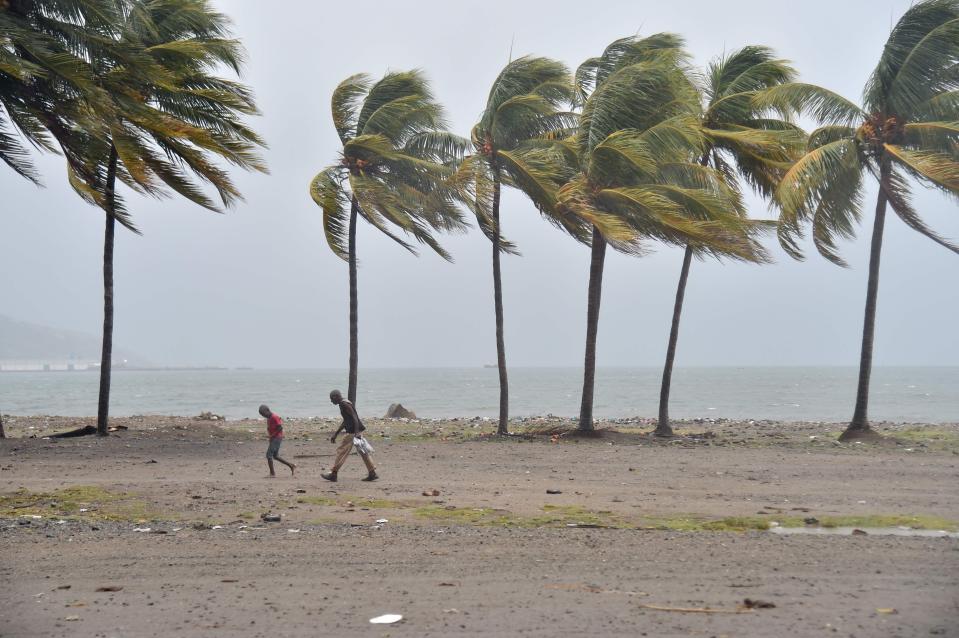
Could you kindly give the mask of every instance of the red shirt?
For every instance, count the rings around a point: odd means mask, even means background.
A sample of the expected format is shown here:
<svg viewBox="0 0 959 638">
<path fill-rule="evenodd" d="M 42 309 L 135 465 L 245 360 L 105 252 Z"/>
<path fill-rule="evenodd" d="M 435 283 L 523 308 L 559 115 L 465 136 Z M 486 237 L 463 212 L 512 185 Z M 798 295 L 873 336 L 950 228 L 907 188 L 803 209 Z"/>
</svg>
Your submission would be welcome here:
<svg viewBox="0 0 959 638">
<path fill-rule="evenodd" d="M 270 439 L 278 438 L 283 439 L 282 419 L 276 414 L 272 414 L 268 419 L 267 428 Z"/>
</svg>

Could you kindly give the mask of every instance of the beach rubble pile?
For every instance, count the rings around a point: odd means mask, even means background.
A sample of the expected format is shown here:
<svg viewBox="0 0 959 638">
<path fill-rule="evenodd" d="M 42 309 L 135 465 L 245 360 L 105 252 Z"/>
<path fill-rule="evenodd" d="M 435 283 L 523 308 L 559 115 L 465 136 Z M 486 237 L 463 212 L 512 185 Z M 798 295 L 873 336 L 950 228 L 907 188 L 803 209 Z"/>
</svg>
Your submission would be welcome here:
<svg viewBox="0 0 959 638">
<path fill-rule="evenodd" d="M 392 403 L 388 408 L 384 418 L 416 419 L 417 418 L 414 412 L 405 408 L 401 403 Z"/>
<path fill-rule="evenodd" d="M 218 415 L 209 411 L 204 411 L 194 418 L 195 420 L 216 421 L 226 421 L 226 419 L 223 415 Z"/>
</svg>

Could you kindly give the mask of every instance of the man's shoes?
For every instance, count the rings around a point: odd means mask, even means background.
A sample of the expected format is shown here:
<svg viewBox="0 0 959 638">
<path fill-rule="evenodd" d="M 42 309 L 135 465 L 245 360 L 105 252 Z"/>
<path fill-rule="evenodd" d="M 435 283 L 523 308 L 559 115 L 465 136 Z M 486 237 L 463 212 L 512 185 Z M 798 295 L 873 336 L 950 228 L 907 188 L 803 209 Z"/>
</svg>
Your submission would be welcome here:
<svg viewBox="0 0 959 638">
<path fill-rule="evenodd" d="M 322 473 L 321 476 L 324 479 L 328 481 L 335 482 L 337 481 L 337 474 L 334 472 L 330 472 L 328 473 Z"/>
<path fill-rule="evenodd" d="M 375 472 L 371 472 L 366 478 L 361 479 L 362 481 L 367 482 L 372 482 L 378 480 L 378 476 Z"/>
</svg>

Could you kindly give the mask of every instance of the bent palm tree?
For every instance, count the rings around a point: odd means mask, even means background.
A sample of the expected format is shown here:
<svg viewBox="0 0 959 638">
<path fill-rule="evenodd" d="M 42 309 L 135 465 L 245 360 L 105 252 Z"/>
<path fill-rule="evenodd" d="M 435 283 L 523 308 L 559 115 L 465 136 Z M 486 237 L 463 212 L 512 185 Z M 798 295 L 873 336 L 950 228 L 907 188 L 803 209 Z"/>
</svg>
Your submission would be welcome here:
<svg viewBox="0 0 959 638">
<path fill-rule="evenodd" d="M 840 440 L 874 436 L 867 417 L 881 249 L 887 205 L 908 226 L 957 253 L 959 248 L 929 229 L 911 204 L 910 178 L 954 196 L 959 192 L 959 0 L 925 0 L 910 7 L 892 30 L 878 64 L 865 87 L 862 108 L 834 94 L 806 85 L 785 85 L 772 90 L 761 101 L 771 105 L 785 100 L 798 100 L 825 125 L 810 134 L 808 152 L 786 173 L 775 193 L 781 211 L 779 237 L 784 248 L 795 258 L 803 258 L 796 240 L 808 224 L 819 253 L 836 264 L 845 265 L 837 250 L 837 239 L 852 237 L 861 215 L 863 176 L 869 172 L 879 183 L 871 245 L 855 413 Z"/>
<path fill-rule="evenodd" d="M 446 132 L 442 108 L 434 98 L 424 77 L 419 71 L 390 72 L 374 84 L 366 74 L 353 75 L 338 85 L 332 96 L 333 122 L 342 143 L 341 160 L 315 176 L 310 185 L 311 198 L 322 208 L 325 234 L 331 251 L 349 263 L 350 313 L 350 347 L 348 399 L 355 404 L 357 387 L 358 355 L 358 323 L 356 226 L 358 215 L 415 255 L 415 247 L 396 234 L 397 229 L 428 246 L 445 259 L 451 259 L 433 235 L 434 231 L 454 231 L 466 228 L 466 223 L 456 206 L 449 183 L 453 163 L 462 157 L 467 142 Z"/>
<path fill-rule="evenodd" d="M 681 38 L 670 34 L 658 34 L 645 39 L 627 38 L 611 43 L 602 56 L 588 60 L 575 73 L 583 111 L 574 137 L 558 145 L 571 176 L 556 194 L 557 219 L 569 218 L 585 223 L 591 246 L 583 391 L 578 430 L 593 431 L 592 407 L 595 376 L 595 357 L 603 271 L 607 244 L 626 254 L 641 254 L 643 240 L 652 239 L 683 246 L 691 241 L 738 258 L 755 259 L 758 247 L 742 232 L 732 232 L 710 219 L 735 217 L 741 204 L 737 193 L 728 187 L 718 172 L 697 162 L 707 144 L 698 121 L 696 91 L 687 74 Z M 700 218 L 690 214 L 695 209 Z"/>
<path fill-rule="evenodd" d="M 137 232 L 115 186 L 118 179 L 137 193 L 163 197 L 172 191 L 201 206 L 215 211 L 220 209 L 190 177 L 190 172 L 215 188 L 224 206 L 229 207 L 242 198 L 226 172 L 211 161 L 216 156 L 244 169 L 267 170 L 254 151 L 263 141 L 242 122 L 241 116 L 258 113 L 251 94 L 245 86 L 211 74 L 222 64 L 239 71 L 243 53 L 239 42 L 229 39 L 229 19 L 211 10 L 206 0 L 124 0 L 116 2 L 117 20 L 97 41 L 99 46 L 86 51 L 92 62 L 94 90 L 60 95 L 57 104 L 78 117 L 79 125 L 72 129 L 50 128 L 64 153 L 78 159 L 67 164 L 71 184 L 81 197 L 105 210 L 104 259 L 104 319 L 97 429 L 100 436 L 107 433 L 112 365 L 113 303 L 113 255 L 116 221 Z M 55 113 L 46 113 L 53 122 Z"/>
<path fill-rule="evenodd" d="M 525 144 L 569 127 L 575 122 L 575 115 L 558 109 L 572 100 L 572 87 L 568 69 L 561 63 L 545 58 L 524 57 L 509 63 L 500 73 L 492 85 L 486 106 L 471 135 L 475 153 L 464 159 L 457 170 L 456 181 L 462 200 L 474 213 L 481 229 L 492 243 L 495 325 L 500 394 L 497 434 L 508 434 L 508 384 L 503 327 L 503 309 L 500 258 L 501 251 L 516 254 L 515 247 L 501 238 L 500 197 L 502 184 L 518 187 L 536 181 L 535 167 L 529 165 L 522 151 Z"/>
<path fill-rule="evenodd" d="M 741 180 L 750 185 L 763 197 L 770 197 L 785 169 L 801 152 L 806 135 L 786 119 L 795 109 L 788 104 L 777 106 L 782 108 L 757 108 L 756 101 L 768 89 L 793 80 L 796 74 L 789 64 L 776 58 L 771 49 L 759 46 L 748 46 L 717 59 L 710 64 L 700 89 L 705 108 L 700 116 L 707 145 L 699 163 L 714 168 L 722 174 L 728 187 L 741 194 Z M 654 434 L 658 436 L 672 436 L 668 412 L 671 381 L 686 286 L 693 257 L 711 253 L 721 257 L 707 246 L 692 243 L 687 243 L 677 289 L 661 385 L 658 420 Z M 752 223 L 737 215 L 731 219 L 715 218 L 717 222 L 727 222 L 730 232 L 754 233 L 762 229 L 763 225 Z M 757 250 L 758 261 L 766 261 L 765 252 Z M 707 212 L 690 209 L 690 213 L 697 216 Z M 744 212 L 738 208 L 734 213 Z"/>
</svg>

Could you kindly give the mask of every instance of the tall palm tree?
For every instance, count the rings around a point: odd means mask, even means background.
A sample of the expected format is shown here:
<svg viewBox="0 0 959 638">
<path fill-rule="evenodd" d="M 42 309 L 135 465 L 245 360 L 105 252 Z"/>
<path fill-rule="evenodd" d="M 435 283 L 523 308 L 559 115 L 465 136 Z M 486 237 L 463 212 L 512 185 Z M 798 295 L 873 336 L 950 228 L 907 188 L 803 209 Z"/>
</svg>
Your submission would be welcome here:
<svg viewBox="0 0 959 638">
<path fill-rule="evenodd" d="M 238 41 L 229 38 L 230 22 L 226 16 L 212 10 L 207 0 L 116 0 L 117 20 L 101 33 L 97 49 L 87 49 L 93 69 L 94 90 L 59 94 L 56 107 L 76 115 L 79 124 L 68 131 L 56 126 L 50 129 L 63 151 L 78 160 L 67 164 L 71 184 L 82 198 L 105 211 L 103 272 L 104 278 L 104 314 L 97 429 L 99 435 L 107 435 L 112 359 L 113 307 L 113 258 L 116 222 L 138 232 L 116 189 L 118 179 L 137 193 L 163 197 L 172 191 L 205 208 L 216 211 L 221 209 L 191 177 L 191 173 L 216 190 L 223 206 L 230 207 L 242 198 L 226 171 L 212 161 L 217 157 L 244 169 L 267 170 L 255 151 L 263 142 L 244 122 L 242 117 L 258 113 L 251 92 L 242 84 L 213 75 L 224 64 L 239 73 L 244 51 Z M 56 111 L 48 112 L 48 120 L 55 118 Z"/>
<path fill-rule="evenodd" d="M 954 196 L 959 192 L 959 0 L 923 0 L 907 10 L 891 32 L 877 66 L 865 87 L 862 108 L 839 96 L 811 86 L 792 84 L 776 88 L 762 99 L 766 105 L 797 99 L 825 125 L 810 134 L 808 152 L 786 173 L 775 193 L 781 211 L 779 237 L 784 248 L 797 259 L 803 257 L 796 240 L 808 224 L 817 250 L 830 261 L 845 266 L 836 248 L 837 239 L 853 237 L 861 212 L 864 174 L 871 174 L 879 183 L 873 226 L 856 403 L 852 419 L 840 439 L 847 440 L 876 436 L 869 426 L 867 414 L 882 241 L 887 205 L 906 225 L 955 252 L 959 249 L 927 227 L 911 204 L 911 180 Z"/>
<path fill-rule="evenodd" d="M 758 247 L 744 233 L 732 232 L 723 224 L 701 219 L 734 218 L 742 204 L 717 171 L 697 162 L 707 144 L 697 117 L 697 93 L 686 70 L 681 38 L 671 34 L 657 34 L 644 39 L 626 38 L 612 43 L 601 56 L 586 61 L 575 73 L 582 113 L 574 136 L 556 145 L 568 171 L 565 184 L 556 192 L 557 219 L 569 218 L 585 223 L 591 249 L 583 391 L 578 430 L 585 432 L 593 431 L 592 407 L 595 378 L 595 355 L 603 271 L 607 244 L 626 254 L 641 254 L 646 238 L 682 245 L 692 241 L 739 258 L 754 259 Z"/>
<path fill-rule="evenodd" d="M 500 256 L 502 252 L 516 254 L 515 247 L 501 237 L 500 200 L 502 184 L 518 187 L 536 182 L 535 168 L 524 161 L 524 145 L 572 126 L 575 122 L 575 115 L 559 109 L 573 100 L 570 72 L 562 63 L 542 57 L 522 57 L 507 64 L 497 77 L 490 90 L 486 106 L 472 131 L 471 138 L 475 152 L 463 160 L 457 171 L 456 181 L 463 200 L 476 216 L 479 226 L 492 243 L 495 323 L 498 373 L 500 386 L 498 434 L 508 434 L 508 383 L 503 326 L 503 310 Z"/>
<path fill-rule="evenodd" d="M 415 71 L 389 72 L 375 84 L 366 73 L 351 76 L 338 85 L 332 95 L 332 120 L 342 143 L 339 162 L 324 169 L 311 182 L 310 195 L 322 209 L 325 234 L 331 251 L 349 263 L 350 313 L 350 343 L 348 397 L 355 405 L 358 367 L 358 320 L 356 230 L 358 216 L 416 255 L 415 247 L 396 234 L 397 229 L 428 246 L 446 260 L 451 258 L 434 237 L 434 231 L 455 231 L 465 229 L 466 223 L 454 200 L 449 182 L 455 161 L 462 158 L 467 142 L 446 132 L 442 107 L 434 98 L 423 73 Z"/>
<path fill-rule="evenodd" d="M 788 120 L 794 108 L 758 108 L 756 102 L 764 91 L 795 79 L 796 73 L 787 62 L 776 58 L 772 50 L 761 46 L 748 46 L 716 59 L 710 64 L 698 87 L 705 107 L 699 117 L 707 144 L 699 163 L 716 169 L 724 178 L 729 188 L 741 193 L 743 180 L 760 195 L 769 198 L 791 160 L 799 156 L 806 135 Z M 658 421 L 654 434 L 658 436 L 673 436 L 668 413 L 669 397 L 681 315 L 692 258 L 710 254 L 723 257 L 708 246 L 686 243 L 674 307 L 661 386 Z M 772 226 L 750 222 L 737 216 L 727 220 L 716 218 L 717 222 L 729 221 L 730 231 L 753 233 Z M 760 261 L 766 261 L 766 253 L 757 249 L 756 254 Z M 690 210 L 694 216 L 707 212 Z"/>
</svg>

